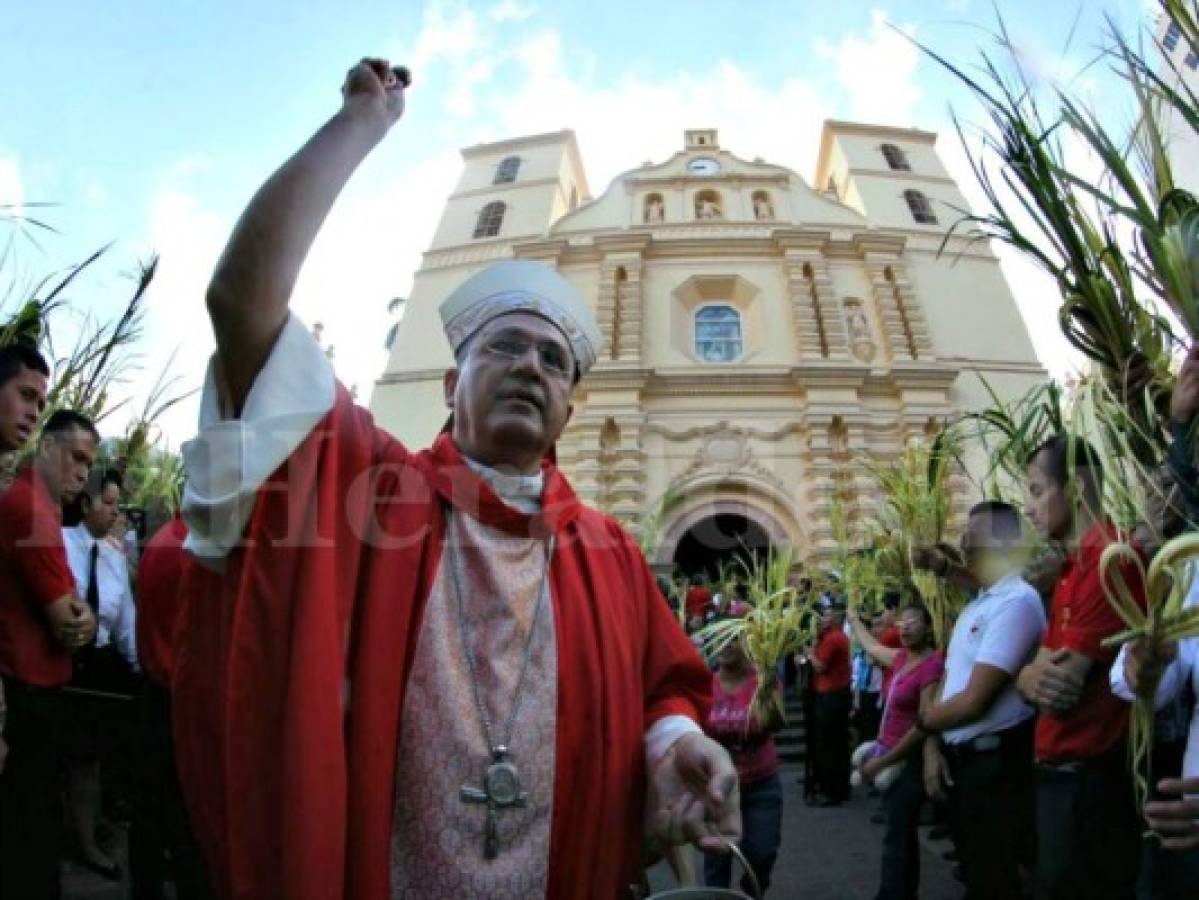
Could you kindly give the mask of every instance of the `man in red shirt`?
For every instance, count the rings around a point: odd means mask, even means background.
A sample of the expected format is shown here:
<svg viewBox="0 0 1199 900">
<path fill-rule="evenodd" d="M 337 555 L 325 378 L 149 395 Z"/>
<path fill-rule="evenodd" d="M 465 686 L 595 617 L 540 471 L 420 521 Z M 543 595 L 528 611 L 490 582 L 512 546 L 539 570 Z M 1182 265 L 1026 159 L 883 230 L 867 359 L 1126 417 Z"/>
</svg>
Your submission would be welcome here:
<svg viewBox="0 0 1199 900">
<path fill-rule="evenodd" d="M 130 835 L 130 857 L 133 900 L 162 900 L 169 856 L 178 900 L 201 900 L 211 895 L 205 864 L 191 828 L 178 778 L 171 725 L 170 685 L 174 666 L 176 638 L 184 597 L 180 590 L 186 569 L 194 564 L 183 548 L 188 529 L 178 513 L 151 537 L 142 554 L 138 570 L 138 606 L 136 647 L 145 678 L 141 703 L 141 726 L 137 800 Z"/>
<path fill-rule="evenodd" d="M 16 342 L 0 348 L 0 464 L 21 447 L 32 433 L 45 406 L 49 372 L 48 365 L 36 347 L 23 342 Z M 7 745 L 3 736 L 6 703 L 3 680 L 0 678 L 0 773 L 4 769 L 7 752 Z M 7 488 L 7 469 L 0 465 L 0 493 Z"/>
<path fill-rule="evenodd" d="M 71 653 L 93 642 L 97 621 L 90 607 L 75 595 L 75 583 L 62 542 L 61 503 L 74 497 L 84 485 L 100 439 L 89 419 L 62 409 L 47 420 L 33 465 L 19 474 L 10 489 L 0 497 L 0 673 L 6 684 L 8 711 L 5 733 L 10 752 L 0 780 L 0 896 L 36 900 L 59 897 L 59 817 L 56 767 L 60 690 L 72 676 Z"/>
<path fill-rule="evenodd" d="M 850 770 L 849 720 L 852 704 L 851 689 L 850 643 L 843 630 L 844 608 L 827 601 L 821 618 L 819 638 L 810 658 L 814 673 L 815 710 L 814 734 L 811 740 L 815 777 L 818 794 L 813 801 L 818 806 L 836 806 L 848 799 Z"/>
<path fill-rule="evenodd" d="M 702 619 L 711 611 L 713 599 L 711 591 L 704 584 L 704 578 L 702 574 L 692 575 L 691 585 L 686 594 L 685 600 L 686 614 L 688 621 L 697 616 Z"/>
<path fill-rule="evenodd" d="M 1111 693 L 1108 676 L 1116 651 L 1101 644 L 1125 626 L 1106 600 L 1100 581 L 1099 560 L 1104 549 L 1118 537 L 1101 512 L 1102 472 L 1093 450 L 1084 443 L 1060 434 L 1046 442 L 1032 457 L 1028 467 L 1029 517 L 1044 536 L 1065 546 L 1066 559 L 1053 595 L 1045 640 L 1035 659 L 1018 674 L 1017 687 L 1040 711 L 1034 743 L 1038 769 L 1037 800 L 1037 896 L 1053 900 L 1119 900 L 1134 896 L 1140 858 L 1140 830 L 1127 760 L 1128 707 Z M 1139 583 L 1130 573 L 1124 577 L 1129 586 Z"/>
</svg>

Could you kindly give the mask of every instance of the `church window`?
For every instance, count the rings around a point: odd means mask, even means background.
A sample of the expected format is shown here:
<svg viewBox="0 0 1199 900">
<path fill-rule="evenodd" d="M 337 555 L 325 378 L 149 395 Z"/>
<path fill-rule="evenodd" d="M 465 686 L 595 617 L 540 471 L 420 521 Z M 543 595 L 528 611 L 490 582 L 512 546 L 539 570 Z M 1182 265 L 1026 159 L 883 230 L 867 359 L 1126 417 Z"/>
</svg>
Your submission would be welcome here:
<svg viewBox="0 0 1199 900">
<path fill-rule="evenodd" d="M 1175 22 L 1171 21 L 1164 36 L 1163 43 L 1165 50 L 1172 52 L 1176 47 L 1181 36 L 1181 30 L 1179 25 Z"/>
<path fill-rule="evenodd" d="M 506 208 L 504 203 L 496 201 L 487 204 L 480 212 L 474 232 L 473 238 L 496 237 L 500 232 Z"/>
<path fill-rule="evenodd" d="M 881 145 L 881 151 L 890 169 L 897 171 L 911 171 L 911 167 L 906 154 L 903 150 L 894 144 L 887 143 Z"/>
<path fill-rule="evenodd" d="M 1185 65 L 1192 70 L 1199 68 L 1199 55 L 1194 51 L 1190 51 L 1185 58 Z"/>
<path fill-rule="evenodd" d="M 743 346 L 741 316 L 737 309 L 731 306 L 722 304 L 701 307 L 695 314 L 695 350 L 698 357 L 705 362 L 732 362 L 742 355 Z"/>
<path fill-rule="evenodd" d="M 908 190 L 904 192 L 904 197 L 915 221 L 924 224 L 937 224 L 937 219 L 929 200 L 922 192 L 914 190 Z"/>
<path fill-rule="evenodd" d="M 497 169 L 493 183 L 498 184 L 510 183 L 515 182 L 521 162 L 520 158 L 515 156 L 511 156 L 502 160 Z"/>
</svg>

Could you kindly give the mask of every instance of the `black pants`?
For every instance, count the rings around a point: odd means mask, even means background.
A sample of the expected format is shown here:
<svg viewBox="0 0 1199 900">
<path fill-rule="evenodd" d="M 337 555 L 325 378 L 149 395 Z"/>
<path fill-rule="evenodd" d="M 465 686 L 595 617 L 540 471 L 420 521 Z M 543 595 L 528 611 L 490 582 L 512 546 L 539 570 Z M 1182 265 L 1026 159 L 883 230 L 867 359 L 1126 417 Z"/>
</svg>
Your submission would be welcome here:
<svg viewBox="0 0 1199 900">
<path fill-rule="evenodd" d="M 1140 818 L 1134 800 L 1126 747 L 1122 744 L 1101 757 L 1081 763 L 1075 772 L 1038 767 L 1036 797 L 1037 865 L 1037 900 L 1129 900 L 1135 896 L 1140 854 Z"/>
<path fill-rule="evenodd" d="M 191 829 L 176 771 L 171 723 L 170 697 L 168 691 L 146 680 L 140 700 L 140 736 L 138 776 L 135 795 L 134 817 L 130 834 L 130 861 L 133 900 L 162 900 L 169 859 L 178 900 L 203 900 L 211 895 L 205 864 Z"/>
<path fill-rule="evenodd" d="M 882 712 L 880 704 L 880 696 L 878 692 L 863 691 L 857 694 L 857 713 L 855 719 L 855 726 L 858 732 L 857 739 L 859 743 L 876 739 L 878 735 Z"/>
<path fill-rule="evenodd" d="M 815 700 L 816 733 L 814 750 L 815 776 L 818 788 L 828 798 L 835 801 L 845 801 L 849 796 L 850 756 L 848 727 L 852 703 L 850 691 L 846 690 L 817 694 Z"/>
<path fill-rule="evenodd" d="M 883 795 L 883 810 L 885 821 L 880 886 L 875 900 L 914 900 L 918 897 L 920 877 L 920 851 L 918 826 L 924 798 L 922 761 L 918 752 L 906 761 L 902 772 Z"/>
<path fill-rule="evenodd" d="M 768 889 L 781 840 L 781 827 L 783 796 L 781 780 L 777 774 L 757 782 L 740 785 L 740 802 L 742 817 L 742 837 L 738 845 L 756 876 L 763 894 Z M 705 884 L 710 887 L 728 888 L 731 882 L 733 862 L 731 853 L 704 855 Z M 750 893 L 752 886 L 744 875 L 740 884 L 745 893 Z"/>
<path fill-rule="evenodd" d="M 970 900 L 1020 900 L 1023 896 L 1020 865 L 1030 866 L 1033 849 L 1030 840 L 1034 827 L 1034 726 L 1032 720 L 1000 735 L 1001 745 L 998 749 L 980 752 L 967 747 L 945 749 L 954 784 L 950 799 L 952 827 Z"/>
<path fill-rule="evenodd" d="M 9 747 L 7 762 L 0 778 L 0 897 L 24 900 L 57 900 L 61 895 L 59 872 L 61 812 L 56 776 L 62 699 L 60 690 L 36 688 L 6 679 L 5 686 L 8 708 L 5 739 Z"/>
</svg>

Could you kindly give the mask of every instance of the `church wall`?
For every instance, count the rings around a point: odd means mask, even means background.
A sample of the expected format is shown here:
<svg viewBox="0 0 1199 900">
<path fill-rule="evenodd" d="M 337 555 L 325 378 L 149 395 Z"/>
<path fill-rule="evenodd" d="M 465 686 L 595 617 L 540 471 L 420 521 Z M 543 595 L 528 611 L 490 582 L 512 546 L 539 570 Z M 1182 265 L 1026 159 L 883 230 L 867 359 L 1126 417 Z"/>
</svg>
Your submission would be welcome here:
<svg viewBox="0 0 1199 900">
<path fill-rule="evenodd" d="M 1011 298 L 1011 292 L 997 262 L 993 258 L 961 257 L 956 262 L 948 256 L 937 259 L 933 253 L 906 253 L 905 258 L 907 274 L 923 304 L 937 354 L 941 358 L 968 361 L 1027 361 L 1035 357 L 1027 327 Z"/>
<path fill-rule="evenodd" d="M 956 410 L 986 406 L 989 395 L 970 369 L 980 367 L 1002 397 L 1015 397 L 1045 378 L 1000 270 L 984 248 L 953 265 L 934 256 L 946 223 L 926 229 L 913 223 L 901 191 L 912 180 L 931 197 L 960 197 L 926 139 L 899 140 L 917 172 L 889 174 L 877 146 L 886 136 L 849 134 L 831 141 L 824 167 L 837 175 L 845 202 L 865 205 L 869 221 L 831 202 L 787 170 L 744 161 L 717 149 L 697 151 L 720 159 L 724 171 L 706 180 L 686 175 L 690 149 L 661 165 L 633 169 L 573 214 L 566 212 L 572 183 L 585 181 L 564 138 L 529 149 L 512 140 L 486 164 L 465 153 L 478 195 L 450 198 L 439 235 L 416 279 L 386 372 L 371 401 L 379 422 L 414 448 L 427 445 L 445 421 L 440 372 L 451 363 L 436 307 L 468 275 L 492 260 L 519 254 L 550 261 L 594 304 L 603 327 L 620 336 L 618 359 L 605 357 L 581 387 L 574 421 L 559 445 L 559 458 L 584 499 L 616 514 L 636 531 L 670 485 L 684 488 L 687 502 L 667 516 L 667 525 L 703 503 L 740 504 L 783 528 L 803 554 L 828 548 L 827 500 L 834 490 L 848 492 L 858 510 L 867 515 L 877 500 L 860 459 L 894 456 L 908 440 Z M 741 311 L 745 355 L 734 365 L 701 362 L 694 354 L 694 309 L 724 299 Z M 471 241 L 477 209 L 493 197 L 513 204 L 499 239 Z M 907 338 L 880 272 L 892 260 L 905 280 L 901 303 L 911 304 L 913 339 Z M 493 164 L 510 152 L 525 158 L 515 186 L 490 191 Z M 724 220 L 696 222 L 693 192 L 710 187 L 721 192 Z M 754 222 L 749 198 L 759 185 L 770 192 L 775 220 Z M 665 222 L 642 223 L 644 196 L 653 190 L 664 196 Z M 532 151 L 545 154 L 546 181 L 525 183 Z M 818 297 L 805 311 L 803 263 L 814 266 Z M 813 331 L 818 317 L 826 324 L 827 357 Z M 631 273 L 623 288 L 613 287 L 618 265 Z M 856 318 L 846 315 L 846 297 L 862 302 Z M 981 474 L 986 463 L 976 456 L 969 464 Z M 976 499 L 977 489 L 968 489 L 961 503 Z M 863 350 L 863 317 L 870 347 Z"/>
<path fill-rule="evenodd" d="M 398 384 L 377 385 L 370 407 L 378 425 L 386 430 L 410 449 L 417 450 L 429 446 L 440 431 L 449 415 L 449 411 L 444 402 L 444 393 L 440 377 L 428 377 L 420 380 Z"/>
<path fill-rule="evenodd" d="M 492 187 L 497 168 L 502 160 L 509 156 L 519 157 L 521 162 L 514 185 L 538 179 L 550 179 L 556 182 L 563 174 L 568 174 L 563 165 L 565 137 L 526 144 L 516 141 L 502 143 L 492 150 L 485 146 L 481 148 L 467 148 L 464 152 L 466 164 L 454 194 L 475 190 L 487 190 Z"/>
</svg>

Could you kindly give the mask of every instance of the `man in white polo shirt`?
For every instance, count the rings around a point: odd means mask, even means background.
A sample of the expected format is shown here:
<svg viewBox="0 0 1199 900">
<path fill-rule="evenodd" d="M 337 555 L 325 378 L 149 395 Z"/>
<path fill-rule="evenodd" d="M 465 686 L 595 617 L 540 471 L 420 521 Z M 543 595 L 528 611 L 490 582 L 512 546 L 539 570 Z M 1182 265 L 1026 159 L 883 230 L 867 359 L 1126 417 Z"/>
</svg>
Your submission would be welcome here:
<svg viewBox="0 0 1199 900">
<path fill-rule="evenodd" d="M 962 542 L 967 569 L 952 571 L 944 561 L 937 565 L 940 575 L 955 576 L 979 591 L 957 619 L 948 651 L 941 700 L 920 715 L 920 726 L 932 736 L 925 744 L 925 782 L 931 794 L 949 793 L 955 834 L 970 900 L 1016 900 L 1023 896 L 1019 866 L 1031 864 L 1034 800 L 1033 757 L 1034 711 L 1017 692 L 1014 678 L 1040 647 L 1047 620 L 1038 592 L 1021 577 L 1024 541 L 1019 511 L 1005 503 L 988 501 L 973 507 Z"/>
</svg>

